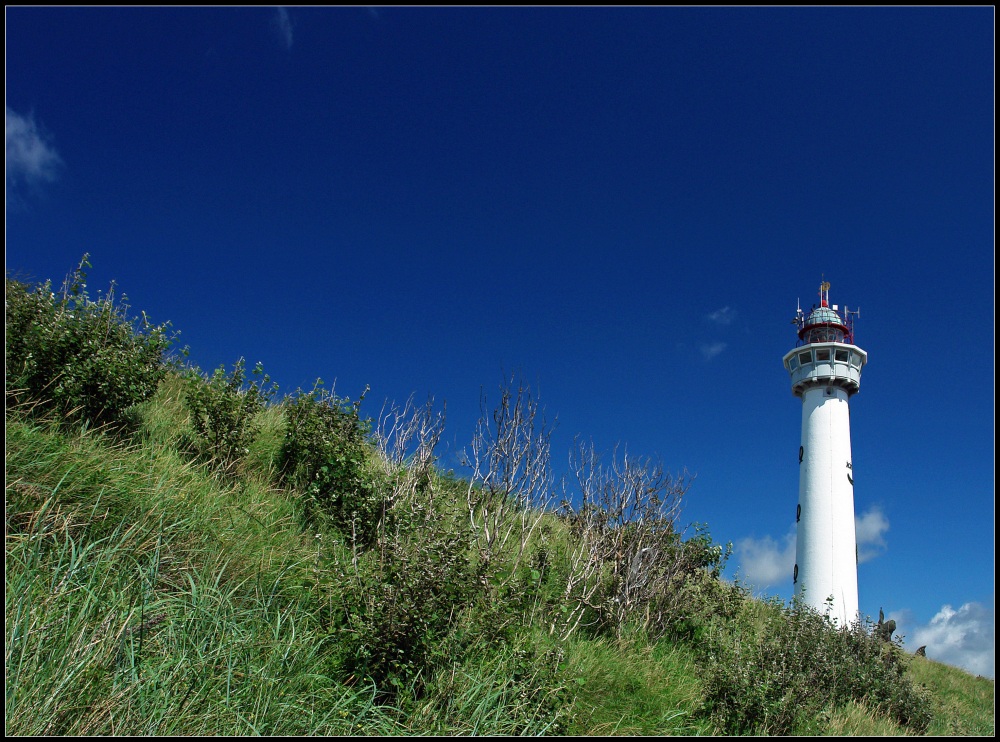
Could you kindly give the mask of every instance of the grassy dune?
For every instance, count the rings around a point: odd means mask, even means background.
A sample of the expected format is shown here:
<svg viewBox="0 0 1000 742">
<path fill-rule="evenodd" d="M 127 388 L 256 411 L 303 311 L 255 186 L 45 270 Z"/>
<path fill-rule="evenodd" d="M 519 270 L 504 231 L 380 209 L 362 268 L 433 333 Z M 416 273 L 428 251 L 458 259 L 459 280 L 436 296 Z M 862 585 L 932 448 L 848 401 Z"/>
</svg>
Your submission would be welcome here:
<svg viewBox="0 0 1000 742">
<path fill-rule="evenodd" d="M 703 675 L 696 652 L 682 642 L 649 641 L 640 633 L 617 638 L 577 636 L 559 644 L 546 678 L 557 685 L 548 699 L 523 678 L 528 645 L 551 641 L 544 626 L 526 627 L 520 642 L 464 653 L 461 663 L 439 668 L 426 693 L 384 702 L 371 684 L 343 672 L 337 634 L 329 628 L 329 609 L 336 592 L 322 539 L 302 527 L 301 503 L 293 493 L 270 485 L 280 418 L 274 409 L 263 413 L 263 433 L 240 478 L 227 482 L 182 456 L 173 445 L 184 422 L 177 381 L 166 383 L 145 410 L 141 441 L 124 443 L 94 431 L 70 433 L 8 413 L 6 439 L 6 724 L 14 734 L 585 734 L 592 735 L 711 734 L 719 731 L 703 712 Z M 994 682 L 918 657 L 909 665 L 909 676 L 930 690 L 933 717 L 928 734 L 992 735 Z M 828 712 L 822 732 L 836 735 L 907 734 L 908 730 L 858 702 Z"/>
<path fill-rule="evenodd" d="M 575 509 L 553 509 L 546 433 L 536 422 L 536 405 L 524 387 L 511 386 L 479 430 L 467 479 L 435 469 L 433 451 L 443 422 L 430 408 L 397 410 L 372 429 L 353 404 L 317 389 L 272 403 L 261 376 L 221 370 L 212 375 L 160 363 L 165 327 L 139 330 L 107 299 L 91 303 L 82 289 L 82 266 L 60 300 L 47 286 L 33 293 L 8 280 L 5 457 L 5 719 L 7 734 L 24 735 L 710 735 L 714 734 L 993 735 L 995 683 L 904 652 L 873 637 L 869 626 L 839 632 L 809 609 L 760 600 L 718 578 L 727 553 L 702 528 L 684 529 L 678 519 L 687 484 L 645 460 L 614 460 L 605 467 L 591 449 L 580 448 Z M 114 392 L 114 409 L 100 395 Z"/>
</svg>

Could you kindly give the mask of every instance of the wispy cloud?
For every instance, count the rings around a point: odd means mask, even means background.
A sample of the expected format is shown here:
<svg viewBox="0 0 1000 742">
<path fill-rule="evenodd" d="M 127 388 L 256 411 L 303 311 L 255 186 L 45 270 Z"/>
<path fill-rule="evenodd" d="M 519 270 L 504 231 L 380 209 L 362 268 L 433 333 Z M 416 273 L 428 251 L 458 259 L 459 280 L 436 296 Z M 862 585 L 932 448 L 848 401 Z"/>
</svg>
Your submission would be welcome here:
<svg viewBox="0 0 1000 742">
<path fill-rule="evenodd" d="M 703 357 L 706 361 L 710 360 L 721 353 L 726 349 L 727 344 L 723 342 L 716 342 L 712 343 L 704 343 L 699 346 Z"/>
<path fill-rule="evenodd" d="M 716 328 L 724 328 L 732 324 L 737 313 L 728 306 L 726 306 L 709 313 L 703 317 L 705 320 Z M 727 343 L 720 341 L 713 342 L 702 342 L 699 348 L 705 361 L 709 361 L 723 352 L 727 347 Z"/>
<path fill-rule="evenodd" d="M 990 678 L 995 678 L 995 607 L 969 601 L 956 610 L 950 605 L 945 604 L 928 625 L 917 627 L 907 639 L 907 646 L 915 649 L 925 645 L 927 658 L 965 669 L 971 673 Z"/>
<path fill-rule="evenodd" d="M 856 537 L 859 564 L 868 561 L 878 556 L 885 551 L 887 545 L 883 536 L 889 529 L 889 521 L 879 508 L 876 506 L 871 508 L 863 514 L 855 517 Z"/>
<path fill-rule="evenodd" d="M 760 539 L 749 537 L 737 541 L 733 546 L 738 562 L 741 576 L 749 584 L 761 589 L 777 584 L 791 581 L 795 557 L 796 535 L 794 526 L 779 541 L 767 535 Z"/>
<path fill-rule="evenodd" d="M 274 24 L 278 34 L 279 39 L 286 49 L 291 50 L 294 40 L 293 31 L 293 25 L 289 14 L 286 8 L 279 6 L 276 10 L 276 15 L 274 19 Z"/>
<path fill-rule="evenodd" d="M 33 115 L 23 116 L 5 106 L 5 181 L 8 190 L 15 189 L 22 184 L 31 187 L 47 182 L 55 180 L 62 160 L 36 124 Z"/>
<path fill-rule="evenodd" d="M 737 313 L 728 306 L 726 306 L 707 315 L 706 318 L 714 324 L 722 326 L 729 326 L 734 320 Z"/>
</svg>

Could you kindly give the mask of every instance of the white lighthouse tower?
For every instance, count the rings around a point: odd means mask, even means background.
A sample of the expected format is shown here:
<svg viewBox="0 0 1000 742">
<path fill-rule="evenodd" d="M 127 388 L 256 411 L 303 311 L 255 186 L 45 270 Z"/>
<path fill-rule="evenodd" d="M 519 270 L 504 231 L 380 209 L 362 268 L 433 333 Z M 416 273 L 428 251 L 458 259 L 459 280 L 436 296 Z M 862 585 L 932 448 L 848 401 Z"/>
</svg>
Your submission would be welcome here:
<svg viewBox="0 0 1000 742">
<path fill-rule="evenodd" d="M 798 505 L 796 510 L 797 538 L 793 581 L 796 595 L 821 612 L 828 611 L 841 627 L 858 619 L 857 553 L 854 511 L 854 485 L 850 435 L 849 398 L 859 390 L 861 370 L 867 359 L 867 352 L 854 345 L 852 315 L 845 306 L 842 318 L 837 306 L 829 304 L 829 283 L 824 281 L 820 288 L 820 303 L 806 314 L 799 308 L 793 321 L 798 327 L 798 345 L 784 356 L 783 362 L 790 374 L 793 394 L 802 400 L 802 431 L 798 456 L 800 476 Z"/>
</svg>

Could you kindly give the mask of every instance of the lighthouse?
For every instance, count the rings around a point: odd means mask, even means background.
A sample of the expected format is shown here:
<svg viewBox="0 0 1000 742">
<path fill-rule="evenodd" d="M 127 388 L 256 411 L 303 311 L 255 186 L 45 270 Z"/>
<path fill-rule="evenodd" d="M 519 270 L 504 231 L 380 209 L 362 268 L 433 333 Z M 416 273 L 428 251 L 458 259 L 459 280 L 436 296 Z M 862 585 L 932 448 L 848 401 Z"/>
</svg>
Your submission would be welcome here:
<svg viewBox="0 0 1000 742">
<path fill-rule="evenodd" d="M 783 362 L 790 375 L 793 394 L 802 400 L 801 442 L 798 450 L 799 492 L 796 514 L 796 560 L 793 572 L 794 594 L 844 627 L 858 619 L 857 553 L 854 510 L 854 475 L 851 450 L 849 400 L 859 390 L 861 371 L 867 360 L 866 352 L 854 344 L 852 314 L 845 305 L 842 316 L 837 306 L 829 303 L 829 282 L 822 281 L 819 292 L 819 303 L 807 313 L 799 308 L 793 321 L 798 328 L 798 341 L 794 349 L 785 354 Z"/>
</svg>

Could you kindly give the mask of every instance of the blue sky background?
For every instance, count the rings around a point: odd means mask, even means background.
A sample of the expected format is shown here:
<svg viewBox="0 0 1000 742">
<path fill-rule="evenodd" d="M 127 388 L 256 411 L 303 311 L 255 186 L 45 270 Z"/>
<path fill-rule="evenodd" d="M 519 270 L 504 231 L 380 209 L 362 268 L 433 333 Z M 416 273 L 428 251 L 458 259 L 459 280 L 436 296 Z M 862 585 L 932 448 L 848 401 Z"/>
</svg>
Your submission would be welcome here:
<svg viewBox="0 0 1000 742">
<path fill-rule="evenodd" d="M 730 568 L 766 594 L 790 598 L 801 408 L 780 359 L 794 345 L 796 301 L 810 307 L 823 277 L 832 283 L 831 301 L 861 310 L 855 341 L 870 354 L 858 395 L 851 400 L 861 611 L 895 618 L 910 650 L 926 643 L 928 656 L 994 676 L 994 330 L 994 8 L 974 8 L 193 9 L 6 8 L 6 269 L 21 277 L 59 280 L 89 251 L 92 293 L 115 279 L 135 309 L 174 324 L 199 367 L 260 361 L 285 394 L 320 377 L 352 399 L 371 386 L 363 411 L 376 416 L 385 398 L 447 401 L 448 424 L 442 465 L 454 468 L 478 417 L 481 388 L 492 400 L 505 374 L 521 373 L 538 394 L 555 428 L 552 459 L 561 474 L 574 436 L 662 459 L 669 471 L 697 473 L 684 515 L 737 547 Z"/>
</svg>

